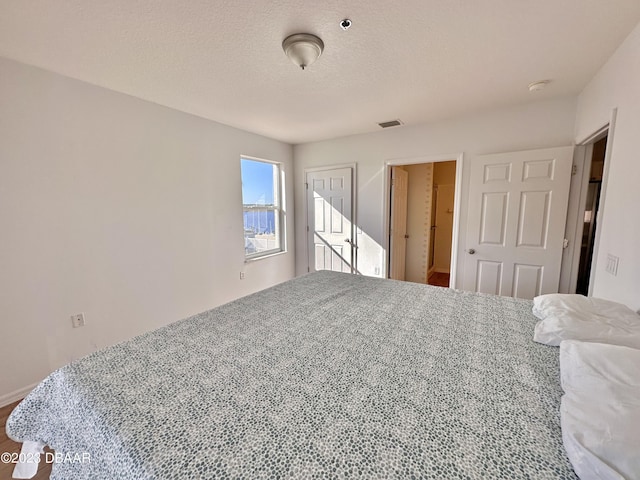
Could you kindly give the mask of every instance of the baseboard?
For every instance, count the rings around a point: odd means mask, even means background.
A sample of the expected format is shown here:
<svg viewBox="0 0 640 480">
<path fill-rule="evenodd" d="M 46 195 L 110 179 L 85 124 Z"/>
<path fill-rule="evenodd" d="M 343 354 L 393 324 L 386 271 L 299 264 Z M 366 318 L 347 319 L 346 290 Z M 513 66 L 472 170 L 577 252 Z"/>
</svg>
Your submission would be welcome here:
<svg viewBox="0 0 640 480">
<path fill-rule="evenodd" d="M 450 269 L 440 268 L 434 268 L 434 271 L 437 273 L 443 273 L 450 274 Z"/>
<path fill-rule="evenodd" d="M 6 406 L 23 398 L 28 394 L 37 386 L 39 382 L 32 384 L 4 395 L 0 396 L 0 407 Z"/>
</svg>

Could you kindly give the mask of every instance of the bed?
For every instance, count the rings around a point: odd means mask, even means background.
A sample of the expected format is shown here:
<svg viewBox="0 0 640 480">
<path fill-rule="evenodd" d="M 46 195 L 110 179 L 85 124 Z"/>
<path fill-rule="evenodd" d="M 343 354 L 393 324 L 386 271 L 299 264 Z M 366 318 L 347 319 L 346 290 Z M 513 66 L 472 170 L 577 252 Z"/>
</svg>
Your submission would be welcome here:
<svg viewBox="0 0 640 480">
<path fill-rule="evenodd" d="M 560 395 L 558 349 L 532 342 L 535 319 L 530 301 L 325 271 L 308 274 L 95 353 L 53 372 L 14 411 L 7 422 L 7 433 L 13 440 L 42 442 L 70 460 L 54 464 L 51 478 L 140 479 L 279 478 L 437 478 L 458 479 L 501 478 L 576 479 L 563 449 L 559 415 Z M 91 461 L 71 461 L 81 455 Z"/>
</svg>

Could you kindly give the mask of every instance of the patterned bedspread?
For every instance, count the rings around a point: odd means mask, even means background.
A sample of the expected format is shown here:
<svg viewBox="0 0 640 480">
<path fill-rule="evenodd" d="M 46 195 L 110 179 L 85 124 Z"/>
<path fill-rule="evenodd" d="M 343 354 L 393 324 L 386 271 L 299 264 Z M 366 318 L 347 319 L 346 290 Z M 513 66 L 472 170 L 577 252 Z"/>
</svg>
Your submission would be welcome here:
<svg viewBox="0 0 640 480">
<path fill-rule="evenodd" d="M 429 286 L 322 271 L 295 279 L 98 352 L 51 373 L 14 411 L 6 425 L 9 436 L 18 441 L 42 441 L 70 459 L 88 453 L 90 461 L 55 463 L 51 479 L 63 479 L 356 478 L 545 479 L 576 478 L 563 450 L 559 418 L 560 395 L 558 349 L 532 342 L 534 323 L 530 301 L 470 293 Z"/>
</svg>

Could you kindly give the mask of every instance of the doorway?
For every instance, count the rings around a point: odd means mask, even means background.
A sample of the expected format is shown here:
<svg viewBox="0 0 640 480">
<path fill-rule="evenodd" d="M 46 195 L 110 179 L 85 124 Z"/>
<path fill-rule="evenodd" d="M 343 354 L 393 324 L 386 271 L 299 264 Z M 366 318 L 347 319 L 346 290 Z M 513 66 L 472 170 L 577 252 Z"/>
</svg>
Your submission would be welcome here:
<svg viewBox="0 0 640 480">
<path fill-rule="evenodd" d="M 603 223 L 603 208 L 605 201 L 609 162 L 614 137 L 617 110 L 613 109 L 610 122 L 577 144 L 573 161 L 573 174 L 571 184 L 570 202 L 566 220 L 565 249 L 562 260 L 562 272 L 559 293 L 580 294 L 590 296 L 593 290 L 593 273 L 596 269 L 598 246 Z"/>
<path fill-rule="evenodd" d="M 389 211 L 388 223 L 389 233 L 388 278 L 446 287 L 453 286 L 451 278 L 453 258 L 455 233 L 454 225 L 457 219 L 456 204 L 456 197 L 459 161 L 445 160 L 405 164 L 395 164 L 389 166 L 390 187 L 388 191 Z"/>
<path fill-rule="evenodd" d="M 597 214 L 599 207 L 601 194 L 606 150 L 608 137 L 606 136 L 593 143 L 593 146 L 589 171 L 589 177 L 583 219 L 583 227 L 580 246 L 580 252 L 577 281 L 576 286 L 576 293 L 587 296 L 589 291 L 589 286 L 596 234 L 597 223 Z"/>
<path fill-rule="evenodd" d="M 433 163 L 433 186 L 431 212 L 430 237 L 431 235 L 427 276 L 427 283 L 431 285 L 448 287 L 450 282 L 450 269 L 452 248 L 453 214 L 455 191 L 456 161 Z"/>
</svg>

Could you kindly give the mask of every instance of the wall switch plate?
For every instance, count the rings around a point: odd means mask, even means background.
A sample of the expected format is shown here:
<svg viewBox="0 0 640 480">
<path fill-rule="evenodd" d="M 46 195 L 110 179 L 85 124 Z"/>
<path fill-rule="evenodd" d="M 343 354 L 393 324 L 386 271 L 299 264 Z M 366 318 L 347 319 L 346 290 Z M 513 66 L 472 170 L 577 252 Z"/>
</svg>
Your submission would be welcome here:
<svg viewBox="0 0 640 480">
<path fill-rule="evenodd" d="M 619 257 L 609 254 L 607 254 L 606 267 L 605 266 L 606 272 L 607 272 L 615 276 L 617 275 L 618 264 L 619 262 Z"/>
<path fill-rule="evenodd" d="M 77 328 L 85 326 L 85 318 L 83 313 L 78 313 L 80 314 L 72 315 L 71 317 L 73 328 Z"/>
<path fill-rule="evenodd" d="M 245 272 L 242 272 L 241 270 L 239 277 L 240 275 L 240 279 L 243 280 L 245 277 Z"/>
</svg>

